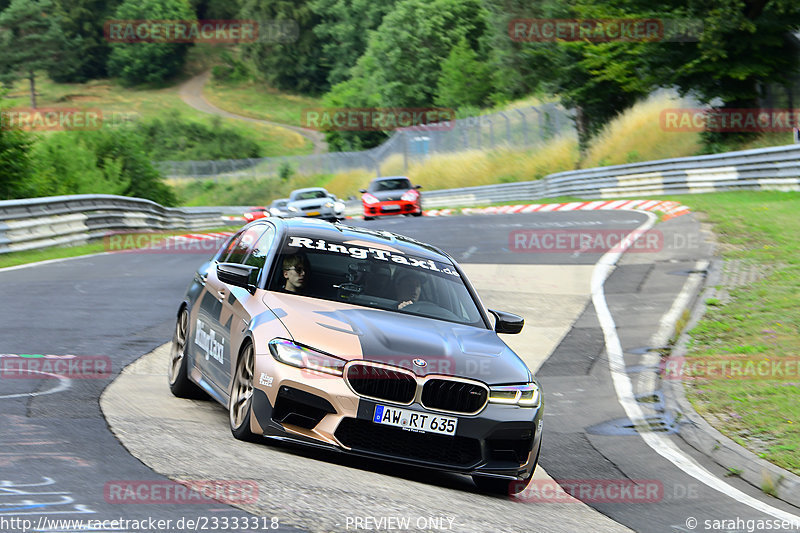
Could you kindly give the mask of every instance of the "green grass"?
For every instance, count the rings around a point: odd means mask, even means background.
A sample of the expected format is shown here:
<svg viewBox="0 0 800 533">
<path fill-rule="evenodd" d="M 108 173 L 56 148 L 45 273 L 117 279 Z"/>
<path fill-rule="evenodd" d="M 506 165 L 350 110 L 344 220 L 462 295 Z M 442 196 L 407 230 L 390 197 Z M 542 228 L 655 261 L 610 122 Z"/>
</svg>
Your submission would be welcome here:
<svg viewBox="0 0 800 533">
<path fill-rule="evenodd" d="M 162 88 L 125 88 L 110 80 L 93 80 L 86 83 L 58 84 L 51 81 L 41 74 L 37 78 L 37 103 L 39 107 L 99 109 L 105 117 L 111 116 L 118 120 L 128 116 L 136 120 L 145 120 L 164 116 L 170 111 L 177 111 L 183 119 L 211 124 L 212 116 L 193 109 L 180 99 L 178 86 Z M 222 118 L 222 124 L 252 139 L 260 145 L 263 157 L 312 154 L 313 144 L 300 135 L 284 128 L 232 119 Z M 26 108 L 30 106 L 26 82 L 21 80 L 12 86 L 9 94 L 3 101 L 8 108 Z"/>
<path fill-rule="evenodd" d="M 717 300 L 707 308 L 705 316 L 691 332 L 691 345 L 687 357 L 726 361 L 732 358 L 763 359 L 779 362 L 797 361 L 800 351 L 800 219 L 800 192 L 733 192 L 678 197 L 673 198 L 707 215 L 719 240 L 722 254 L 726 259 L 739 259 L 769 266 L 771 273 L 759 281 L 733 290 L 731 300 L 723 304 Z M 765 459 L 800 475 L 800 404 L 797 400 L 800 389 L 800 375 L 778 380 L 730 379 L 694 380 L 687 382 L 687 395 L 696 409 L 726 435 Z"/>
<path fill-rule="evenodd" d="M 41 249 L 0 254 L 0 268 L 4 268 L 50 260 L 82 256 L 107 252 L 109 247 L 103 240 L 94 242 L 72 246 L 63 246 Z M 237 226 L 223 226 L 215 228 L 202 230 L 203 233 L 209 233 L 236 230 Z M 176 230 L 159 232 L 156 234 L 164 236 L 187 234 L 190 230 Z M 120 246 L 114 249 L 129 249 L 135 247 L 126 243 L 122 240 Z"/>
<path fill-rule="evenodd" d="M 240 82 L 223 82 L 212 78 L 204 90 L 204 95 L 208 101 L 220 108 L 239 115 L 286 124 L 297 126 L 303 126 L 303 115 L 305 109 L 322 107 L 321 100 L 306 96 L 289 94 L 266 86 L 261 82 L 254 81 Z"/>
</svg>

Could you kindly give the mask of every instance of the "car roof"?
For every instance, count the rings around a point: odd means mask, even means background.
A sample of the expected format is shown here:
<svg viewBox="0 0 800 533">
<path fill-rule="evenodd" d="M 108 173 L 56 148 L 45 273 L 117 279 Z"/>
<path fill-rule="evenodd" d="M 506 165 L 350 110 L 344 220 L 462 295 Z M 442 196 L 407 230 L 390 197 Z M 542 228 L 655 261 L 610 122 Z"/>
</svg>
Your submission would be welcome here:
<svg viewBox="0 0 800 533">
<path fill-rule="evenodd" d="M 277 218 L 272 221 L 278 226 L 282 226 L 285 234 L 292 236 L 298 236 L 339 242 L 349 240 L 359 240 L 395 248 L 405 254 L 438 261 L 453 262 L 446 252 L 432 245 L 418 241 L 409 237 L 386 231 L 361 228 L 339 223 L 331 223 L 316 219 L 298 218 L 281 219 Z"/>
<path fill-rule="evenodd" d="M 402 179 L 411 180 L 406 176 L 385 176 L 383 177 L 378 177 L 373 179 L 372 182 L 385 181 L 389 180 Z"/>
<path fill-rule="evenodd" d="M 305 188 L 293 190 L 290 195 L 293 195 L 305 192 L 318 191 L 322 191 L 326 193 L 327 193 L 327 189 L 320 187 L 308 187 L 310 188 Z"/>
</svg>

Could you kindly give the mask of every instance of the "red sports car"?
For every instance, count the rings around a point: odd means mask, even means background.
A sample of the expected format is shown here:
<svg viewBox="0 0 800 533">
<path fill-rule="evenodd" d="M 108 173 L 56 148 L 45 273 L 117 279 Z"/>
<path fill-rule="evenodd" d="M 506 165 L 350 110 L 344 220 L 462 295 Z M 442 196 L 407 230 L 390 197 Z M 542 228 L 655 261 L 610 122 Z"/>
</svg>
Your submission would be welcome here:
<svg viewBox="0 0 800 533">
<path fill-rule="evenodd" d="M 379 216 L 396 215 L 409 215 L 418 216 L 422 215 L 420 185 L 413 186 L 407 177 L 376 177 L 369 185 L 368 189 L 361 189 L 364 219 L 369 220 Z"/>
<path fill-rule="evenodd" d="M 243 214 L 244 219 L 249 222 L 262 218 L 266 218 L 270 217 L 270 214 L 268 208 L 261 206 L 251 208 L 248 212 Z"/>
</svg>

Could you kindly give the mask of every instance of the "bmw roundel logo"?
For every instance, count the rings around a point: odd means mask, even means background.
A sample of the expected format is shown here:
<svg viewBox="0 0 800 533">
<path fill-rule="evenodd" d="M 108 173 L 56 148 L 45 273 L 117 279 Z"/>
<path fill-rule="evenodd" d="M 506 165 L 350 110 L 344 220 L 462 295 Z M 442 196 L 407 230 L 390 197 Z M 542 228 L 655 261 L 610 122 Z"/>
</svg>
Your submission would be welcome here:
<svg viewBox="0 0 800 533">
<path fill-rule="evenodd" d="M 423 359 L 419 358 L 417 358 L 412 361 L 414 365 L 419 367 L 423 367 L 427 366 L 427 362 Z"/>
</svg>

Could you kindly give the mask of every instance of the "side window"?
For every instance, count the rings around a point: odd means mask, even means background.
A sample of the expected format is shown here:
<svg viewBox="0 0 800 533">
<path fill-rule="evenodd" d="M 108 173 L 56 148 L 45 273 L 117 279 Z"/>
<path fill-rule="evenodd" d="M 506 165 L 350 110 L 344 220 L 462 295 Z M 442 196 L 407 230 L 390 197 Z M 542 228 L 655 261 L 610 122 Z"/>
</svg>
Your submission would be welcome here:
<svg viewBox="0 0 800 533">
<path fill-rule="evenodd" d="M 245 265 L 258 267 L 260 269 L 264 269 L 265 261 L 275 239 L 276 233 L 275 228 L 267 224 L 266 229 L 256 243 L 251 252 L 244 262 Z"/>
<path fill-rule="evenodd" d="M 225 262 L 242 264 L 255 245 L 259 237 L 266 227 L 262 224 L 251 227 L 244 231 L 233 247 Z"/>
<path fill-rule="evenodd" d="M 226 262 L 227 259 L 232 251 L 238 243 L 243 233 L 241 230 L 240 232 L 234 235 L 228 240 L 223 249 L 220 250 L 216 259 L 220 262 Z"/>
</svg>

